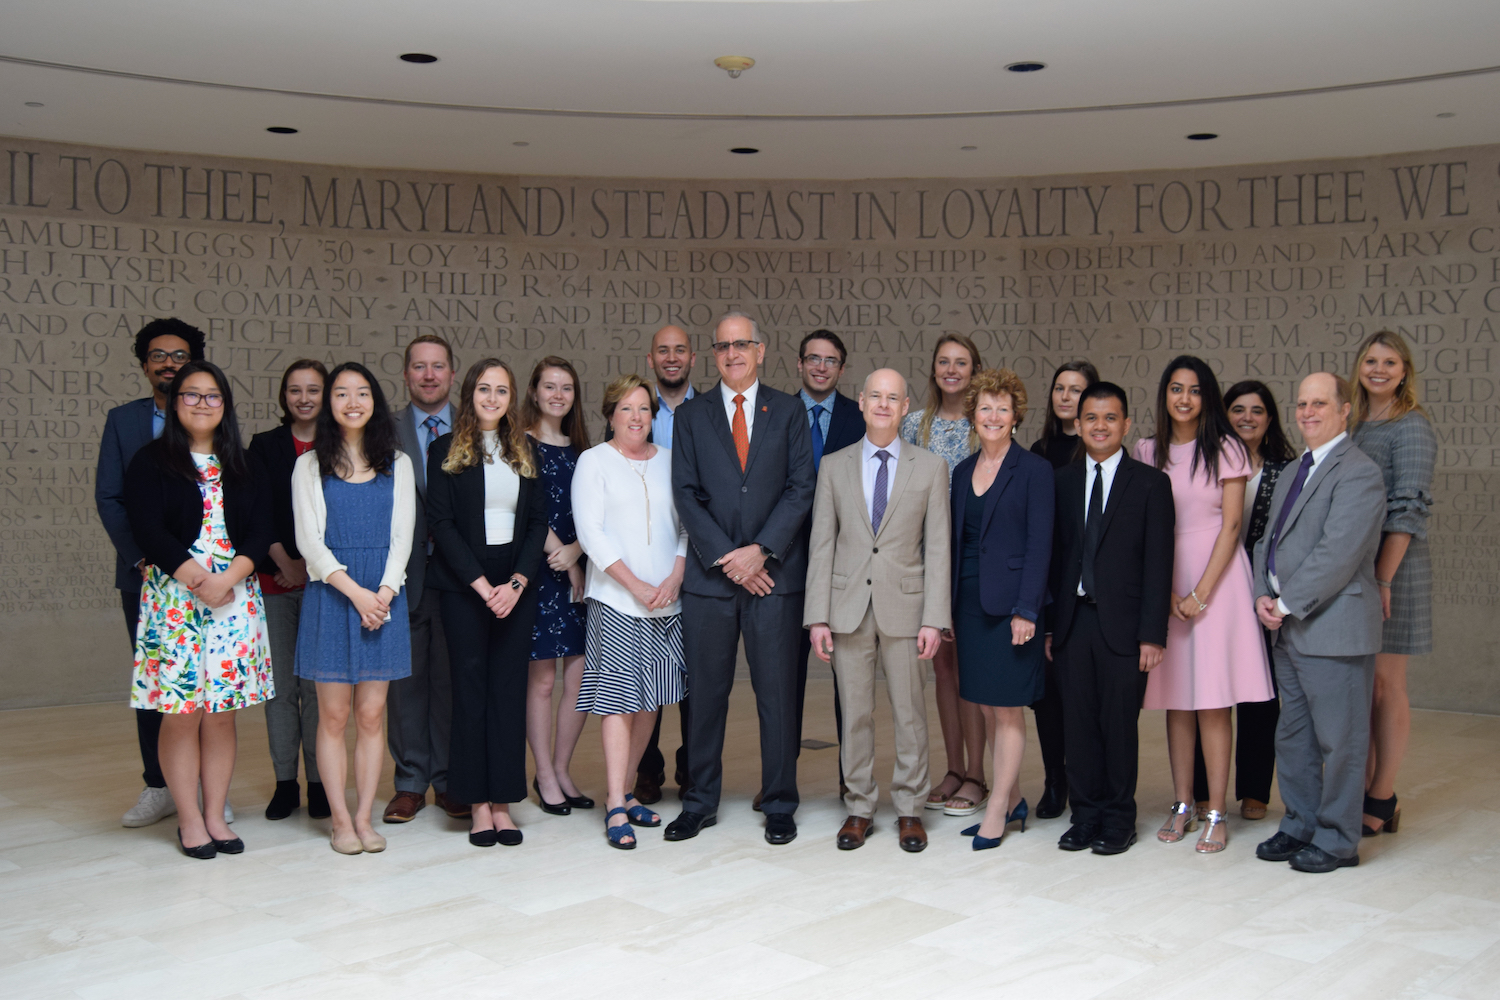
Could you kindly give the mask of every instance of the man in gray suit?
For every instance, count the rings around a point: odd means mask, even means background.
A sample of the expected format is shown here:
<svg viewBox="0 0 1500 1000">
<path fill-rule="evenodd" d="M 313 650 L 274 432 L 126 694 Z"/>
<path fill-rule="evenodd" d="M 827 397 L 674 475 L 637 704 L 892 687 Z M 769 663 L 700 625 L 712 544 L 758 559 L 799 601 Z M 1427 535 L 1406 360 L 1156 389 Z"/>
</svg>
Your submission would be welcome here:
<svg viewBox="0 0 1500 1000">
<path fill-rule="evenodd" d="M 897 430 L 909 407 L 907 381 L 895 370 L 881 369 L 868 375 L 858 401 L 867 432 L 858 443 L 826 456 L 821 465 L 814 504 L 804 618 L 815 654 L 833 665 L 843 701 L 841 751 L 849 816 L 835 838 L 839 850 L 862 847 L 872 824 L 878 792 L 873 772 L 876 665 L 883 669 L 892 712 L 897 757 L 891 787 L 900 848 L 915 853 L 928 846 L 920 812 L 929 789 L 927 715 L 921 659 L 932 659 L 950 622 L 949 486 L 946 462 L 930 452 L 900 440 Z"/>
<path fill-rule="evenodd" d="M 425 516 L 428 447 L 440 437 L 452 431 L 455 417 L 449 398 L 456 372 L 451 346 L 437 335 L 420 335 L 406 347 L 404 377 L 411 403 L 395 414 L 403 449 L 413 463 L 417 491 L 416 524 L 406 581 L 412 655 L 412 675 L 391 683 L 388 700 L 388 743 L 395 765 L 394 784 L 397 791 L 382 815 L 386 823 L 409 823 L 425 805 L 428 786 L 433 788 L 436 804 L 455 819 L 469 816 L 469 805 L 451 802 L 445 797 L 452 707 L 449 661 L 436 592 L 426 591 L 423 585 L 430 547 Z"/>
<path fill-rule="evenodd" d="M 1380 469 L 1355 446 L 1346 433 L 1351 406 L 1349 386 L 1331 373 L 1314 373 L 1301 381 L 1295 412 L 1306 446 L 1295 474 L 1279 477 L 1268 516 L 1272 527 L 1255 549 L 1256 612 L 1263 625 L 1274 632 L 1273 660 L 1283 706 L 1276 734 L 1276 764 L 1286 814 L 1276 835 L 1257 846 L 1257 856 L 1267 861 L 1288 861 L 1296 870 L 1321 873 L 1358 863 L 1375 655 L 1382 645 L 1382 606 L 1373 570 L 1385 513 L 1385 491 Z"/>
</svg>

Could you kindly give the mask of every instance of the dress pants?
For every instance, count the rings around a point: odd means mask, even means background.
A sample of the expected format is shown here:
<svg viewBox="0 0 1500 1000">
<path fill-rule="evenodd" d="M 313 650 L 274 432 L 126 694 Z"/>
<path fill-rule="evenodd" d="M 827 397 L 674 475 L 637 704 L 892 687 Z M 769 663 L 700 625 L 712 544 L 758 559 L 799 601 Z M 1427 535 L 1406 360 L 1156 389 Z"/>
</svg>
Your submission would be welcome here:
<svg viewBox="0 0 1500 1000">
<path fill-rule="evenodd" d="M 528 587 L 508 617 L 498 619 L 473 590 L 440 593 L 441 615 L 447 638 L 452 680 L 451 747 L 447 777 L 447 795 L 461 804 L 520 802 L 527 797 L 526 768 L 526 697 L 532 633 L 537 603 L 535 592 Z"/>
<path fill-rule="evenodd" d="M 425 796 L 429 785 L 438 793 L 446 791 L 453 703 L 449 655 L 438 591 L 425 587 L 420 601 L 409 609 L 412 675 L 390 683 L 387 714 L 388 744 L 394 763 L 394 789 Z"/>
<path fill-rule="evenodd" d="M 1033 710 L 1037 735 L 1044 767 L 1046 786 L 1066 787 L 1067 781 L 1065 759 L 1065 726 L 1062 700 L 1058 686 L 1056 663 L 1047 663 L 1045 667 L 1044 693 L 1042 698 L 1030 706 Z"/>
<path fill-rule="evenodd" d="M 812 652 L 810 630 L 802 629 L 799 636 L 799 647 L 797 659 L 798 668 L 797 709 L 797 729 L 800 753 L 803 728 L 806 683 L 811 662 L 809 658 Z M 834 707 L 836 739 L 841 741 L 843 729 L 843 712 L 836 670 L 834 684 Z M 839 770 L 839 779 L 841 784 L 845 784 L 845 775 L 841 756 Z"/>
<path fill-rule="evenodd" d="M 871 605 L 855 632 L 833 635 L 833 665 L 838 687 L 846 696 L 840 756 L 844 777 L 849 789 L 844 799 L 849 815 L 872 819 L 879 793 L 874 774 L 875 750 L 874 716 L 877 662 L 884 675 L 892 713 L 896 754 L 891 788 L 892 804 L 898 816 L 920 816 L 930 786 L 927 717 L 923 674 L 918 660 L 916 637 L 892 637 L 879 628 Z"/>
<path fill-rule="evenodd" d="M 1282 701 L 1276 736 L 1276 758 L 1281 796 L 1287 812 L 1279 829 L 1300 841 L 1309 842 L 1335 857 L 1346 858 L 1357 854 L 1360 841 L 1374 673 L 1374 656 L 1330 657 L 1302 654 L 1279 640 L 1272 654 Z"/>
<path fill-rule="evenodd" d="M 1265 702 L 1243 702 L 1236 705 L 1235 758 L 1235 799 L 1243 801 L 1248 798 L 1269 804 L 1275 768 L 1275 736 L 1280 713 L 1279 697 Z M 1195 802 L 1208 800 L 1208 785 L 1200 735 L 1195 750 L 1194 792 Z M 1273 689 L 1280 693 L 1273 669 L 1272 673 Z M 1268 652 L 1274 660 L 1274 653 L 1267 633 Z"/>
<path fill-rule="evenodd" d="M 287 593 L 263 595 L 275 694 L 266 704 L 265 716 L 270 754 L 276 781 L 295 781 L 298 776 L 298 750 L 304 759 L 307 783 L 320 783 L 316 760 L 316 736 L 318 721 L 316 681 L 295 676 L 295 652 L 304 590 L 298 589 Z"/>
<path fill-rule="evenodd" d="M 739 640 L 743 634 L 760 727 L 762 811 L 767 814 L 793 814 L 799 802 L 796 784 L 796 759 L 800 735 L 796 730 L 796 653 L 804 603 L 803 593 L 758 597 L 742 589 L 734 597 L 722 598 L 683 593 L 684 649 L 692 704 L 688 742 L 692 784 L 685 796 L 683 809 L 711 816 L 717 813 L 723 782 L 722 757 L 730 692 L 733 686 Z"/>
<path fill-rule="evenodd" d="M 1096 606 L 1079 601 L 1065 643 L 1059 649 L 1054 635 L 1054 657 L 1064 714 L 1070 804 L 1073 824 L 1098 824 L 1108 832 L 1134 832 L 1136 823 L 1135 795 L 1139 763 L 1138 719 L 1148 675 L 1139 669 L 1139 652 L 1126 656 L 1111 651 L 1103 636 Z"/>
<path fill-rule="evenodd" d="M 158 745 L 163 713 L 148 709 L 135 709 L 138 743 L 143 765 L 143 781 L 146 786 L 154 788 L 166 788 L 166 783 L 160 767 Z M 140 588 L 121 591 L 122 608 L 133 658 L 139 617 Z"/>
</svg>

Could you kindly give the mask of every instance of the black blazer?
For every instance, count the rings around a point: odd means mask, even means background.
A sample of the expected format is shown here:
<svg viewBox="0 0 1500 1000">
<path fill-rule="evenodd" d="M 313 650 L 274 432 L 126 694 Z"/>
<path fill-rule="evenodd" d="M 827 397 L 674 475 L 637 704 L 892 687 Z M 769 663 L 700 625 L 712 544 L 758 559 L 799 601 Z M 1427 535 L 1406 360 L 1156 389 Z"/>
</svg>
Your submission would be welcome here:
<svg viewBox="0 0 1500 1000">
<path fill-rule="evenodd" d="M 515 572 L 527 577 L 526 595 L 535 595 L 548 526 L 546 493 L 540 478 L 520 478 L 513 541 L 507 545 L 491 546 L 486 543 L 484 520 L 484 470 L 479 463 L 454 476 L 440 469 L 452 443 L 452 433 L 441 436 L 429 449 L 427 476 L 427 525 L 435 541 L 435 549 L 427 564 L 426 586 L 440 591 L 469 592 L 473 581 L 482 575 L 493 585 L 500 585 Z"/>
<path fill-rule="evenodd" d="M 1250 520 L 1245 539 L 1245 547 L 1253 560 L 1255 546 L 1267 529 L 1270 509 L 1279 475 L 1291 463 L 1287 460 L 1276 462 L 1264 462 L 1262 469 L 1262 475 L 1257 494 L 1252 505 Z"/>
<path fill-rule="evenodd" d="M 280 542 L 291 560 L 301 558 L 295 542 L 295 523 L 292 504 L 291 477 L 297 457 L 293 436 L 289 425 L 282 425 L 255 435 L 247 451 L 253 469 L 269 502 L 272 528 L 270 543 Z M 274 574 L 280 570 L 269 554 L 257 564 L 258 572 Z"/>
<path fill-rule="evenodd" d="M 147 561 L 169 575 L 191 558 L 188 548 L 201 533 L 204 517 L 202 494 L 196 484 L 164 471 L 157 461 L 165 443 L 159 439 L 139 449 L 127 468 L 124 483 L 126 508 L 134 540 Z M 258 565 L 265 559 L 274 531 L 260 478 L 252 473 L 242 482 L 223 481 L 224 515 L 229 538 L 237 556 L 243 555 Z"/>
<path fill-rule="evenodd" d="M 117 551 L 115 587 L 123 591 L 140 590 L 142 578 L 134 565 L 143 557 L 134 539 L 125 505 L 125 473 L 135 454 L 152 440 L 154 404 L 152 396 L 118 405 L 108 412 L 99 451 L 95 481 L 95 500 L 100 520 Z"/>
<path fill-rule="evenodd" d="M 1040 622 L 1042 610 L 1050 599 L 1047 590 L 1053 534 L 1054 508 L 1054 473 L 1049 461 L 1012 444 L 984 498 L 980 550 L 980 603 L 986 613 L 1000 618 L 1018 615 L 1033 622 Z M 950 485 L 953 606 L 958 604 L 958 588 L 962 558 L 965 509 L 973 474 L 981 455 L 978 451 L 954 468 Z"/>
<path fill-rule="evenodd" d="M 1124 454 L 1105 503 L 1103 530 L 1095 565 L 1098 612 L 1106 644 L 1118 656 L 1136 656 L 1141 642 L 1166 646 L 1175 544 L 1175 509 L 1169 476 Z M 1053 601 L 1047 614 L 1055 648 L 1065 646 L 1077 604 L 1084 542 L 1086 457 L 1056 471 L 1054 535 L 1050 583 Z"/>
<path fill-rule="evenodd" d="M 866 427 L 863 415 L 856 401 L 836 391 L 832 397 L 832 406 L 828 432 L 825 438 L 824 457 L 832 453 L 861 441 L 866 434 Z M 798 403 L 804 402 L 797 396 Z M 809 422 L 809 441 L 811 430 Z"/>
<path fill-rule="evenodd" d="M 741 590 L 714 563 L 728 552 L 752 543 L 766 546 L 776 555 L 765 563 L 776 594 L 801 593 L 805 588 L 808 549 L 803 526 L 811 511 L 816 483 L 806 409 L 800 399 L 759 383 L 747 467 L 741 472 L 719 383 L 680 406 L 674 416 L 672 459 L 673 491 L 677 509 L 697 558 L 687 560 L 684 591 L 702 596 L 731 597 Z"/>
</svg>

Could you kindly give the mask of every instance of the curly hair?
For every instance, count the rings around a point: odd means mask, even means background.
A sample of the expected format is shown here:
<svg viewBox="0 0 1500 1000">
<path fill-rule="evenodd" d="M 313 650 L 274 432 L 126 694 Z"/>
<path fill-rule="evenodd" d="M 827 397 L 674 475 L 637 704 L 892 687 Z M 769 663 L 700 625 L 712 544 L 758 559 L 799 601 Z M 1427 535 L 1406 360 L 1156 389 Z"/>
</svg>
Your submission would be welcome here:
<svg viewBox="0 0 1500 1000">
<path fill-rule="evenodd" d="M 998 397 L 1006 395 L 1010 396 L 1014 419 L 1014 426 L 1018 426 L 1023 422 L 1027 407 L 1027 392 L 1023 381 L 1013 370 L 1002 368 L 983 369 L 974 375 L 965 396 L 964 405 L 965 418 L 973 425 L 981 393 Z"/>
<path fill-rule="evenodd" d="M 517 384 L 514 372 L 506 362 L 497 358 L 486 358 L 473 363 L 466 373 L 461 387 L 459 409 L 449 449 L 441 467 L 448 475 L 456 475 L 481 462 L 490 463 L 494 458 L 482 448 L 480 424 L 474 402 L 474 394 L 478 380 L 489 370 L 499 368 L 505 372 L 510 388 L 510 402 L 498 426 L 499 455 L 517 475 L 526 478 L 537 478 L 537 469 L 533 451 L 518 413 Z"/>
</svg>

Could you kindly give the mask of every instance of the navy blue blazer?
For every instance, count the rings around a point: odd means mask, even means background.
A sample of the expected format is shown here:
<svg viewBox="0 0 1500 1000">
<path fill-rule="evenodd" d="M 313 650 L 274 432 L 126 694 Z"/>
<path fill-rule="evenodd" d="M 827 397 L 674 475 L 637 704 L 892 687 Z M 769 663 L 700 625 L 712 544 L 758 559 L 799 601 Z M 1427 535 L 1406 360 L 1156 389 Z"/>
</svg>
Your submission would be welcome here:
<svg viewBox="0 0 1500 1000">
<path fill-rule="evenodd" d="M 985 613 L 998 617 L 1018 615 L 1033 622 L 1040 622 L 1043 607 L 1050 601 L 1047 588 L 1050 565 L 1055 505 L 1053 469 L 1048 461 L 1012 443 L 993 482 L 985 494 L 980 542 L 980 601 Z M 961 567 L 965 504 L 981 452 L 977 452 L 955 467 L 950 485 L 952 581 L 955 608 Z"/>
<path fill-rule="evenodd" d="M 123 591 L 140 590 L 142 579 L 135 565 L 145 557 L 133 535 L 125 504 L 125 473 L 137 451 L 153 440 L 152 425 L 154 406 L 153 398 L 149 397 L 125 403 L 110 410 L 107 415 L 96 468 L 95 497 L 99 517 L 117 552 L 115 587 Z"/>
<path fill-rule="evenodd" d="M 828 433 L 825 439 L 824 457 L 861 441 L 866 433 L 865 421 L 857 402 L 849 397 L 835 391 L 832 397 L 832 405 Z M 798 403 L 805 402 L 798 396 Z M 809 436 L 812 431 L 809 422 Z"/>
</svg>

